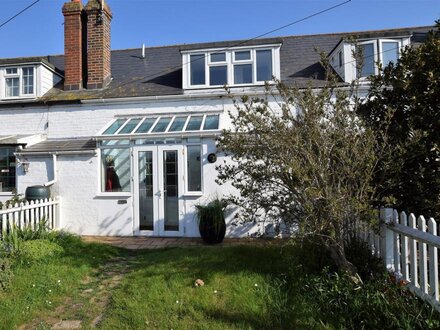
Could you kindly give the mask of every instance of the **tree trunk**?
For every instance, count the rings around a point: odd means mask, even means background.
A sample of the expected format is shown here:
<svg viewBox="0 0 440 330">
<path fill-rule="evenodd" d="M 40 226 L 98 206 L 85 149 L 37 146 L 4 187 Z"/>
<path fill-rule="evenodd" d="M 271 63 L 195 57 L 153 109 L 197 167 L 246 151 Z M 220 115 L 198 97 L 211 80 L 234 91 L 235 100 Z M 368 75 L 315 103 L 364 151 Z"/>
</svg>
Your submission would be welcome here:
<svg viewBox="0 0 440 330">
<path fill-rule="evenodd" d="M 339 270 L 348 272 L 351 276 L 355 276 L 357 274 L 357 270 L 355 266 L 350 262 L 346 259 L 345 252 L 343 246 L 342 246 L 338 244 L 333 244 L 328 247 L 330 251 L 331 257 L 338 269 Z"/>
</svg>

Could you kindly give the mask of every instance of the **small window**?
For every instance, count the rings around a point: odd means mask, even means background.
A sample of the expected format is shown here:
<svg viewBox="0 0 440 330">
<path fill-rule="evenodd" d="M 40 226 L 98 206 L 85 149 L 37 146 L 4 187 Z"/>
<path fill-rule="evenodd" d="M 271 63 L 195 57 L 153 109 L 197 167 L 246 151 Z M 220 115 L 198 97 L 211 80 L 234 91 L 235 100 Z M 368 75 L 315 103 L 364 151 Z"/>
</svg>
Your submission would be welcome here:
<svg viewBox="0 0 440 330">
<path fill-rule="evenodd" d="M 199 55 L 191 55 L 190 58 L 190 66 L 191 70 L 190 75 L 191 85 L 205 85 L 205 57 L 204 53 Z"/>
<path fill-rule="evenodd" d="M 252 64 L 243 64 L 241 65 L 234 65 L 234 83 L 237 84 L 241 84 L 252 83 L 253 79 L 252 78 Z"/>
<path fill-rule="evenodd" d="M 117 133 L 119 134 L 130 134 L 135 128 L 139 123 L 140 121 L 140 119 L 130 119 L 127 124 Z"/>
<path fill-rule="evenodd" d="M 361 77 L 367 77 L 375 74 L 375 63 L 374 44 L 372 43 L 367 43 L 369 44 L 364 44 L 359 46 L 361 51 L 362 59 Z"/>
<path fill-rule="evenodd" d="M 191 145 L 187 147 L 187 186 L 188 192 L 198 192 L 202 191 L 202 175 L 201 152 L 201 145 Z"/>
<path fill-rule="evenodd" d="M 25 94 L 34 94 L 34 68 L 32 67 L 22 68 L 22 76 L 23 88 L 22 93 Z"/>
<path fill-rule="evenodd" d="M 382 61 L 383 67 L 386 67 L 391 61 L 395 64 L 397 63 L 399 56 L 399 42 L 389 41 L 385 41 L 383 42 L 382 43 Z"/>
<path fill-rule="evenodd" d="M 342 67 L 343 65 L 343 55 L 342 51 L 339 51 L 338 56 L 338 61 L 339 67 Z"/>
<path fill-rule="evenodd" d="M 178 132 L 182 131 L 187 119 L 186 115 L 185 117 L 175 117 L 175 118 L 169 129 L 169 132 Z"/>
<path fill-rule="evenodd" d="M 171 117 L 163 117 L 162 119 L 161 117 L 153 129 L 152 132 L 165 132 L 171 120 Z"/>
<path fill-rule="evenodd" d="M 257 50 L 256 52 L 257 68 L 257 81 L 268 81 L 272 80 L 272 51 L 270 50 Z"/>
<path fill-rule="evenodd" d="M 250 51 L 238 51 L 234 52 L 234 59 L 237 61 L 250 60 L 251 58 L 251 56 Z"/>
<path fill-rule="evenodd" d="M 210 56 L 210 61 L 213 62 L 225 62 L 226 60 L 226 53 L 212 53 Z"/>
<path fill-rule="evenodd" d="M 6 78 L 6 96 L 9 97 L 18 97 L 19 95 L 19 79 L 18 77 L 16 78 Z"/>
<path fill-rule="evenodd" d="M 218 129 L 219 123 L 219 115 L 207 115 L 205 119 L 203 130 L 211 130 Z"/>
<path fill-rule="evenodd" d="M 14 153 L 16 148 L 10 147 L 0 147 L 0 192 L 12 192 L 16 187 L 16 159 Z"/>
<path fill-rule="evenodd" d="M 201 125 L 203 117 L 204 116 L 191 116 L 187 126 L 185 130 L 186 131 L 200 130 Z"/>
<path fill-rule="evenodd" d="M 126 121 L 126 119 L 117 119 L 115 122 L 103 132 L 104 135 L 110 135 L 115 133 Z"/>
<path fill-rule="evenodd" d="M 223 85 L 227 84 L 227 66 L 211 66 L 210 69 L 210 85 L 213 86 L 219 85 Z"/>
<path fill-rule="evenodd" d="M 146 118 L 136 131 L 135 133 L 148 133 L 151 128 L 156 121 L 157 118 Z"/>
<path fill-rule="evenodd" d="M 9 75 L 14 74 L 18 74 L 18 69 L 16 68 L 6 68 L 6 74 Z"/>
<path fill-rule="evenodd" d="M 131 169 L 130 164 L 130 153 L 128 148 L 123 149 L 102 149 L 101 152 L 102 167 L 101 192 L 130 192 L 130 173 Z"/>
</svg>

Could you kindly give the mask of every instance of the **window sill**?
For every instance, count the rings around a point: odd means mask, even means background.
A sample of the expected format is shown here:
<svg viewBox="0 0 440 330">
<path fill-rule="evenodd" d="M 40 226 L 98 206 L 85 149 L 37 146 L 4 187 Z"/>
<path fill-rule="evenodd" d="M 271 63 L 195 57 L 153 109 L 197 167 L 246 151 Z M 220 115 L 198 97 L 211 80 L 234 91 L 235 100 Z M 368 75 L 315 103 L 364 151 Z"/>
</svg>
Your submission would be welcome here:
<svg viewBox="0 0 440 330">
<path fill-rule="evenodd" d="M 200 197 L 204 195 L 203 192 L 185 192 L 184 195 L 186 197 Z"/>
<path fill-rule="evenodd" d="M 101 192 L 96 194 L 95 198 L 122 199 L 127 199 L 133 196 L 131 192 Z"/>
<path fill-rule="evenodd" d="M 0 192 L 0 196 L 13 196 L 13 193 L 11 192 Z"/>
</svg>

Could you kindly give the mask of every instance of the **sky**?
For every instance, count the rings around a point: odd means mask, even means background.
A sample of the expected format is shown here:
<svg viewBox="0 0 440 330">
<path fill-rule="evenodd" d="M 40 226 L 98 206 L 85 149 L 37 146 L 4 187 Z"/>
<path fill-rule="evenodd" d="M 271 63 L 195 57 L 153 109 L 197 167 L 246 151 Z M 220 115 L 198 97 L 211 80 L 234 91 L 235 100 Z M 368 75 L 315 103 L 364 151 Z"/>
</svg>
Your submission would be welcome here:
<svg viewBox="0 0 440 330">
<path fill-rule="evenodd" d="M 112 30 L 112 49 L 139 48 L 144 42 L 146 46 L 156 46 L 189 43 L 227 40 L 250 39 L 344 2 L 346 3 L 332 10 L 295 24 L 267 36 L 266 37 L 326 33 L 431 25 L 440 17 L 440 0 L 274 0 L 198 0 L 194 1 L 180 0 L 105 0 L 113 11 Z M 69 0 L 40 0 L 39 2 L 0 29 L 0 58 L 63 54 L 63 17 L 61 10 L 63 3 Z M 1 0 L 0 25 L 36 0 Z"/>
</svg>

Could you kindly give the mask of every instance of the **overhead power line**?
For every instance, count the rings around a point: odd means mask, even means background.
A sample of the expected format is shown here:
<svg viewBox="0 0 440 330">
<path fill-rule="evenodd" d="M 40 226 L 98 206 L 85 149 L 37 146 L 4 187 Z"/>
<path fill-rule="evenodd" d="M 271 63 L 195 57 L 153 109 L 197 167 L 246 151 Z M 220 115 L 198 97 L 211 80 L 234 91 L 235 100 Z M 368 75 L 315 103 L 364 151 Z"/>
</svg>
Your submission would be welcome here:
<svg viewBox="0 0 440 330">
<path fill-rule="evenodd" d="M 1 28 L 26 11 L 36 4 L 42 0 L 36 0 L 31 4 L 27 6 L 27 7 L 23 9 L 19 12 L 4 22 L 0 24 L 0 28 Z"/>
<path fill-rule="evenodd" d="M 264 33 L 237 43 L 233 45 L 226 48 L 222 48 L 221 51 L 229 50 L 232 48 L 238 47 L 249 42 L 254 40 L 268 35 L 286 28 L 307 20 L 340 7 L 352 1 L 351 0 L 347 0 L 337 4 L 294 21 Z M 159 71 L 153 74 L 144 76 L 121 84 L 114 87 L 117 88 L 122 87 L 129 84 L 146 79 L 156 77 L 163 73 L 168 73 L 174 70 L 179 69 L 186 65 L 190 64 L 195 61 L 200 61 L 202 58 L 197 58 L 199 59 L 192 60 L 168 69 Z M 209 55 L 205 55 L 204 58 L 205 58 Z"/>
</svg>

